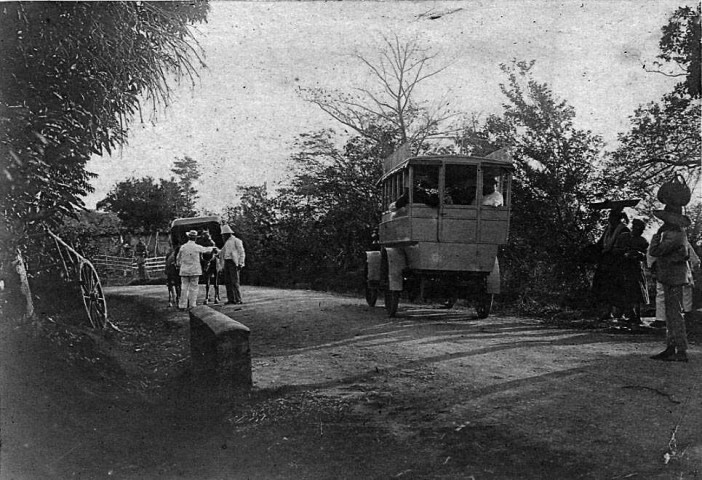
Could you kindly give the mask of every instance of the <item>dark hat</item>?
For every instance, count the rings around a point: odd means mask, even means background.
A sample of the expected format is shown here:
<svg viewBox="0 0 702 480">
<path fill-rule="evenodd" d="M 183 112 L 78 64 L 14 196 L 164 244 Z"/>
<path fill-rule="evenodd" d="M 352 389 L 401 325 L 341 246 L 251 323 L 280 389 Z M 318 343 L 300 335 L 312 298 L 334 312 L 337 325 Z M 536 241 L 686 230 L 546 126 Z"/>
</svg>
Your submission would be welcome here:
<svg viewBox="0 0 702 480">
<path fill-rule="evenodd" d="M 692 224 L 690 218 L 682 213 L 682 207 L 680 206 L 666 205 L 664 210 L 654 210 L 653 215 L 662 220 L 666 223 L 681 227 L 688 227 Z"/>
<path fill-rule="evenodd" d="M 635 207 L 640 201 L 640 199 L 629 199 L 627 200 L 616 200 L 618 201 L 609 200 L 601 201 L 603 202 L 590 203 L 590 207 L 600 210 L 605 209 L 622 209 L 626 207 Z"/>
</svg>

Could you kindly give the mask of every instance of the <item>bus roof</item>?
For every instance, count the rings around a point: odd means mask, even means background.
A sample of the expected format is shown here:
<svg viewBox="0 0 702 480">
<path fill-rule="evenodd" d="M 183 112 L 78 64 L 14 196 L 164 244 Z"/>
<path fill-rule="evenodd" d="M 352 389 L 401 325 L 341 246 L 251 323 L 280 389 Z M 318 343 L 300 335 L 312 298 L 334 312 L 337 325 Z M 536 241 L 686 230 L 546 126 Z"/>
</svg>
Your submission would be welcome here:
<svg viewBox="0 0 702 480">
<path fill-rule="evenodd" d="M 413 158 L 433 158 L 437 157 L 446 158 L 450 157 L 455 158 L 485 158 L 497 161 L 501 163 L 512 164 L 513 160 L 509 147 L 502 148 L 492 152 L 484 157 L 472 157 L 468 155 L 435 155 L 423 157 L 414 156 L 412 155 L 410 143 L 406 142 L 399 147 L 391 154 L 383 159 L 383 170 L 387 173 L 394 171 L 400 165 Z"/>
<path fill-rule="evenodd" d="M 480 164 L 484 165 L 497 166 L 510 170 L 514 169 L 511 155 L 502 153 L 504 150 L 499 150 L 485 157 L 481 157 L 464 155 L 443 155 L 410 157 L 397 164 L 389 171 L 384 174 L 378 182 L 380 183 L 397 172 L 411 165 L 440 163 L 476 165 Z"/>
<path fill-rule="evenodd" d="M 187 226 L 199 224 L 216 223 L 221 224 L 221 217 L 217 216 L 203 216 L 199 217 L 180 218 L 176 219 L 171 222 L 171 228 L 183 226 Z"/>
</svg>

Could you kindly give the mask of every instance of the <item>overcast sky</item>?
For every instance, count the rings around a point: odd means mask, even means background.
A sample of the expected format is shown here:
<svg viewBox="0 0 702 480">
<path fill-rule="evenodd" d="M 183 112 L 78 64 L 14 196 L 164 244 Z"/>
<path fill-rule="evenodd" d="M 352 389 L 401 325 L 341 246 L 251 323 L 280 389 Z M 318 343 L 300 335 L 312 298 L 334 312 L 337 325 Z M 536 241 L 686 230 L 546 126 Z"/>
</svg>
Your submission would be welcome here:
<svg viewBox="0 0 702 480">
<path fill-rule="evenodd" d="M 207 66 L 194 90 L 188 85 L 176 88 L 171 106 L 131 128 L 129 144 L 113 156 L 93 157 L 87 168 L 100 176 L 93 183 L 97 191 L 85 199 L 90 209 L 118 182 L 132 176 L 168 178 L 174 158 L 189 155 L 202 166 L 199 207 L 216 213 L 236 199 L 235 186 L 281 181 L 296 135 L 328 127 L 343 131 L 343 127 L 299 97 L 295 88 L 319 86 L 347 91 L 367 78 L 364 66 L 351 56 L 355 51 L 372 58 L 384 34 L 416 39 L 437 52 L 448 68 L 417 92 L 419 99 L 447 98 L 456 110 L 468 113 L 500 113 L 504 98 L 498 84 L 506 80 L 498 65 L 513 60 L 537 60 L 534 72 L 538 80 L 549 83 L 557 96 L 575 106 L 579 127 L 590 129 L 613 146 L 618 133 L 627 130 L 629 116 L 638 105 L 658 99 L 675 81 L 643 70 L 657 56 L 660 30 L 672 12 L 686 1 L 650 0 L 540 1 L 393 2 L 211 2 L 208 24 L 198 26 L 198 37 L 205 52 Z"/>
</svg>

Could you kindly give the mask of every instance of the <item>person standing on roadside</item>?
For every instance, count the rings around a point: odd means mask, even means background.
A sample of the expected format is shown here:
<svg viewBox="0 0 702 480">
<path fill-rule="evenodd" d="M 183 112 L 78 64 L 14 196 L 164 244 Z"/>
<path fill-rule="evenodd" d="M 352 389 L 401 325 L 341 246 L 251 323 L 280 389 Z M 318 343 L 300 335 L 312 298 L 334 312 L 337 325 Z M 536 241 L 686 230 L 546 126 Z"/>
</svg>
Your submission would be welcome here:
<svg viewBox="0 0 702 480">
<path fill-rule="evenodd" d="M 198 232 L 194 230 L 187 232 L 188 242 L 181 246 L 177 253 L 176 264 L 179 268 L 179 273 L 181 280 L 181 294 L 178 306 L 181 311 L 196 306 L 199 287 L 199 279 L 202 274 L 201 261 L 201 254 L 213 252 L 217 254 L 217 250 L 215 246 L 206 247 L 196 244 L 196 240 L 198 236 Z"/>
<path fill-rule="evenodd" d="M 245 265 L 245 252 L 243 242 L 237 238 L 232 230 L 228 225 L 224 225 L 221 231 L 224 242 L 222 249 L 219 253 L 220 257 L 224 262 L 224 270 L 225 284 L 227 296 L 227 304 L 243 304 L 240 292 L 240 279 L 239 272 Z"/>
<path fill-rule="evenodd" d="M 687 362 L 688 358 L 686 353 L 688 344 L 683 313 L 683 287 L 689 283 L 691 277 L 689 263 L 689 245 L 684 228 L 691 224 L 690 218 L 682 214 L 682 207 L 667 205 L 664 210 L 653 211 L 654 215 L 664 222 L 656 234 L 652 237 L 648 253 L 655 258 L 655 264 L 657 280 L 663 287 L 666 328 L 666 350 L 650 358 L 655 360 Z"/>
<path fill-rule="evenodd" d="M 641 325 L 641 305 L 649 304 L 648 284 L 645 273 L 644 266 L 649 243 L 642 235 L 647 224 L 641 219 L 634 219 L 632 222 L 631 231 L 623 233 L 618 239 L 614 249 L 623 254 L 622 264 L 625 305 L 624 317 L 629 324 L 636 325 Z"/>
<path fill-rule="evenodd" d="M 166 283 L 169 294 L 169 306 L 178 305 L 181 294 L 181 281 L 178 268 L 176 262 L 179 247 L 174 248 L 176 249 L 171 248 L 166 257 L 165 262 Z"/>
<path fill-rule="evenodd" d="M 592 293 L 600 305 L 601 313 L 600 320 L 610 320 L 620 315 L 621 310 L 625 303 L 622 267 L 623 255 L 614 248 L 620 236 L 630 230 L 626 225 L 629 219 L 623 211 L 623 207 L 617 207 L 611 209 L 608 219 L 608 224 L 603 234 L 596 244 L 596 248 L 600 251 L 599 259 L 592 283 Z"/>
<path fill-rule="evenodd" d="M 146 246 L 143 238 L 139 238 L 138 242 L 135 248 L 135 253 L 139 276 L 140 280 L 148 280 L 148 274 L 146 270 L 146 259 L 148 254 Z"/>
</svg>

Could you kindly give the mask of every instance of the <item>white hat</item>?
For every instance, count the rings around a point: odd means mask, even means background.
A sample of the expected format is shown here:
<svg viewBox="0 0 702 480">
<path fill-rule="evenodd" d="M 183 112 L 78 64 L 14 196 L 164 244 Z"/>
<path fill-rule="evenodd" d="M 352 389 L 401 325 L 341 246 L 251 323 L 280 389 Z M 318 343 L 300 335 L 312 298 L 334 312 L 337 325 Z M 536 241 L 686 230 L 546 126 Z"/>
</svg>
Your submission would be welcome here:
<svg viewBox="0 0 702 480">
<path fill-rule="evenodd" d="M 191 230 L 186 233 L 186 234 L 189 238 L 190 237 L 196 238 L 198 236 L 198 232 L 195 230 Z"/>
<path fill-rule="evenodd" d="M 234 233 L 231 228 L 227 225 L 224 225 L 221 230 L 221 233 L 222 235 L 227 234 L 234 234 Z"/>
</svg>

